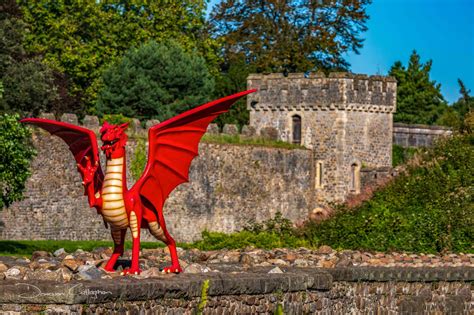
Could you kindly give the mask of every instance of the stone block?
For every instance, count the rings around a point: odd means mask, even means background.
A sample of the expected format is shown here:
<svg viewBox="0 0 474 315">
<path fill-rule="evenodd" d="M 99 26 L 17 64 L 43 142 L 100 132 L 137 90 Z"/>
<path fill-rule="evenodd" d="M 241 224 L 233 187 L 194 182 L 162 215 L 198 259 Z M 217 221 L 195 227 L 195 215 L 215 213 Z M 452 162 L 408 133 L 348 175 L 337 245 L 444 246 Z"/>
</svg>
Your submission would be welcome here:
<svg viewBox="0 0 474 315">
<path fill-rule="evenodd" d="M 238 129 L 236 125 L 232 124 L 228 124 L 224 126 L 223 131 L 224 134 L 233 135 L 237 135 L 238 133 Z"/>
<path fill-rule="evenodd" d="M 242 133 L 241 131 L 242 136 L 247 137 L 254 137 L 256 135 L 256 131 L 255 127 L 247 125 L 244 125 L 242 128 Z"/>
<path fill-rule="evenodd" d="M 213 123 L 210 123 L 208 127 L 206 133 L 213 134 L 219 134 L 219 128 L 217 124 Z"/>
<path fill-rule="evenodd" d="M 147 130 L 154 126 L 155 125 L 159 124 L 160 122 L 160 121 L 155 119 L 151 119 L 151 120 L 146 121 L 145 125 L 146 129 Z"/>
<path fill-rule="evenodd" d="M 69 124 L 79 125 L 77 116 L 74 114 L 66 113 L 62 115 L 60 119 L 62 122 L 71 123 Z"/>
<path fill-rule="evenodd" d="M 274 141 L 278 140 L 279 136 L 278 130 L 276 128 L 272 127 L 265 127 L 260 130 L 260 136 L 265 139 L 270 140 L 274 140 Z"/>
<path fill-rule="evenodd" d="M 132 133 L 136 134 L 140 134 L 144 132 L 144 129 L 143 129 L 139 120 L 135 118 L 133 118 L 130 123 L 129 125 L 129 129 Z"/>
<path fill-rule="evenodd" d="M 54 120 L 56 119 L 54 114 L 52 113 L 41 113 L 39 116 L 39 118 Z"/>
<path fill-rule="evenodd" d="M 100 128 L 100 124 L 99 120 L 97 116 L 86 115 L 83 121 L 83 126 L 90 129 L 94 130 L 98 130 Z"/>
</svg>

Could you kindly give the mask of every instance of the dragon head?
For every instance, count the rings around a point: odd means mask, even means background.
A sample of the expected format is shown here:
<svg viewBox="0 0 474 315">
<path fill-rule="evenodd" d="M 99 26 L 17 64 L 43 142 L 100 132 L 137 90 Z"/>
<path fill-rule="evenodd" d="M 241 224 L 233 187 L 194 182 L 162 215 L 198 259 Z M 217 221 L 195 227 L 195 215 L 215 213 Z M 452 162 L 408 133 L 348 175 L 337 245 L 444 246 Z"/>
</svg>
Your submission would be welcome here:
<svg viewBox="0 0 474 315">
<path fill-rule="evenodd" d="M 101 135 L 101 139 L 103 143 L 101 148 L 104 152 L 108 159 L 120 157 L 124 155 L 124 148 L 126 144 L 128 138 L 125 132 L 128 126 L 128 123 L 117 125 L 113 125 L 105 121 L 100 130 Z"/>
</svg>

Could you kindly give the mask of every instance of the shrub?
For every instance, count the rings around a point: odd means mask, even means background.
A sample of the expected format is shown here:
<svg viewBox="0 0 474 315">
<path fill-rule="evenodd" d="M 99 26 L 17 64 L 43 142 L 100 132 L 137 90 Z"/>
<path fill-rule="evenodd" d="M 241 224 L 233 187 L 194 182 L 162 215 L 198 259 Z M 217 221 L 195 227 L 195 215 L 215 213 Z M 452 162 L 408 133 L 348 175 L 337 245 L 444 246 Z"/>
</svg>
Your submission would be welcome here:
<svg viewBox="0 0 474 315">
<path fill-rule="evenodd" d="M 214 88 L 214 82 L 202 57 L 188 54 L 175 41 L 167 41 L 160 43 L 152 41 L 135 49 L 129 50 L 121 60 L 104 72 L 103 77 L 104 86 L 99 95 L 97 106 L 99 113 L 106 114 L 113 113 L 141 119 L 148 119 L 153 118 L 163 121 L 177 114 L 209 100 Z"/>
<path fill-rule="evenodd" d="M 19 115 L 12 115 L 4 114 L 0 116 L 0 191 L 1 195 L 0 204 L 0 209 L 11 204 L 13 202 L 21 199 L 25 186 L 26 179 L 30 174 L 29 167 L 30 163 L 30 159 L 34 156 L 35 152 L 30 143 L 30 135 L 29 130 L 18 122 Z"/>
<path fill-rule="evenodd" d="M 337 214 L 332 218 L 319 224 L 309 224 L 304 231 L 305 236 L 313 246 L 325 244 L 338 248 L 378 250 L 380 251 L 395 250 L 426 252 L 456 251 L 473 252 L 474 227 L 474 209 L 473 204 L 474 188 L 474 138 L 472 134 L 455 136 L 449 139 L 443 139 L 433 148 L 421 154 L 421 165 L 408 167 L 407 173 L 401 175 L 385 188 L 376 193 L 372 199 L 351 211 L 340 206 Z"/>
</svg>

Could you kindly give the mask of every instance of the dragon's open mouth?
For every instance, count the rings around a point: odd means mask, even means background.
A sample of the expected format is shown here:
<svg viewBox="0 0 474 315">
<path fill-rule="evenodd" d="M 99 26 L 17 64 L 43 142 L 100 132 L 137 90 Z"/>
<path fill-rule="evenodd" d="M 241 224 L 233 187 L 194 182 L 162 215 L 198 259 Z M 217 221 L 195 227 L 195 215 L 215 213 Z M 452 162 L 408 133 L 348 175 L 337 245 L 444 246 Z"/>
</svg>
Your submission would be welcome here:
<svg viewBox="0 0 474 315">
<path fill-rule="evenodd" d="M 110 145 L 108 146 L 115 144 L 117 142 L 118 142 L 119 139 L 113 139 L 115 140 L 107 141 L 103 141 L 104 146 L 106 145 Z"/>
</svg>

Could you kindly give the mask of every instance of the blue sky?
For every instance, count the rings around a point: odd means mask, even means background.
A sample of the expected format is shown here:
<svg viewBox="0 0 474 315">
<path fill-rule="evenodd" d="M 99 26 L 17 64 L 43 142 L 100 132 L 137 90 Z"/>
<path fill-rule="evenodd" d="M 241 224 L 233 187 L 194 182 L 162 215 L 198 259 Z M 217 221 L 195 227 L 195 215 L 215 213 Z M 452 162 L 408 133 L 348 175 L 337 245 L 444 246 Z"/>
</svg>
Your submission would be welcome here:
<svg viewBox="0 0 474 315">
<path fill-rule="evenodd" d="M 423 62 L 432 59 L 433 63 L 431 74 L 431 79 L 441 84 L 442 93 L 449 103 L 459 98 L 457 78 L 461 78 L 474 95 L 474 0 L 374 0 L 368 8 L 369 20 L 367 25 L 369 29 L 363 36 L 365 41 L 359 55 L 352 53 L 347 54 L 347 59 L 351 65 L 351 71 L 355 73 L 374 74 L 386 74 L 395 61 L 399 60 L 406 65 L 413 49 L 417 50 Z M 209 11 L 220 0 L 211 0 L 208 7 Z"/>
</svg>

